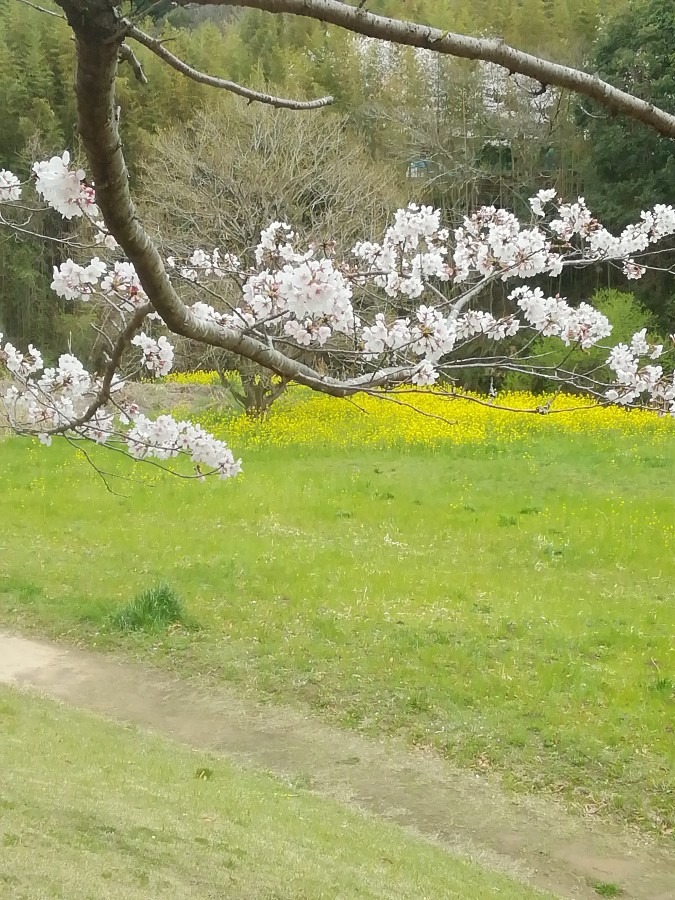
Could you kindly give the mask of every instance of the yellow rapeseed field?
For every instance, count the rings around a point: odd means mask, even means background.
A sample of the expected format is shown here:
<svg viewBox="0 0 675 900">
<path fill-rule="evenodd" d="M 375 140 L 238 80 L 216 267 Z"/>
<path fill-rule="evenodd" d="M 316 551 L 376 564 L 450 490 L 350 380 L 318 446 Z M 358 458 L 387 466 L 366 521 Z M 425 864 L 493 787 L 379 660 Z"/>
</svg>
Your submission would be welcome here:
<svg viewBox="0 0 675 900">
<path fill-rule="evenodd" d="M 168 383 L 204 385 L 217 384 L 221 382 L 218 373 L 214 371 L 196 371 L 194 372 L 178 372 L 167 375 L 163 380 Z M 238 377 L 237 373 L 227 371 L 226 376 Z"/>
<path fill-rule="evenodd" d="M 659 439 L 675 436 L 675 419 L 645 410 L 627 411 L 615 406 L 600 406 L 589 399 L 570 395 L 540 396 L 525 392 L 502 393 L 493 399 L 478 395 L 454 397 L 432 389 L 414 392 L 403 389 L 376 395 L 360 395 L 347 399 L 335 398 L 293 386 L 272 408 L 265 420 L 214 410 L 199 414 L 197 418 L 202 425 L 239 448 L 303 446 L 355 447 L 440 446 L 444 444 L 461 444 L 514 441 L 541 433 L 604 433 L 617 430 L 624 434 Z M 175 383 L 217 384 L 217 373 L 202 372 L 169 376 Z"/>
</svg>

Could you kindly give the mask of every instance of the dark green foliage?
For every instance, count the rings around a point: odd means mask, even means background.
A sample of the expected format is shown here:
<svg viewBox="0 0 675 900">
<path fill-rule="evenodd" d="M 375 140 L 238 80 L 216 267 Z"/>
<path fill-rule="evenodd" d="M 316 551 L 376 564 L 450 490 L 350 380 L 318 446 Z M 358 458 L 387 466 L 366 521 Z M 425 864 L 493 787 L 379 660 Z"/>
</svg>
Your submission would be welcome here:
<svg viewBox="0 0 675 900">
<path fill-rule="evenodd" d="M 584 104 L 591 114 L 581 111 L 579 118 L 587 136 L 585 175 L 587 200 L 600 219 L 611 228 L 618 229 L 639 218 L 640 212 L 658 203 L 669 204 L 675 202 L 675 141 L 661 136 L 632 119 L 609 115 L 596 105 Z M 593 68 L 609 82 L 671 112 L 675 111 L 675 13 L 672 0 L 634 0 L 621 13 L 611 20 L 601 34 L 593 60 Z M 635 287 L 635 294 L 658 318 L 664 330 L 671 331 L 675 323 L 675 297 L 670 273 L 655 271 L 647 274 Z M 675 257 L 670 254 L 659 258 L 658 266 L 665 270 L 672 265 Z"/>
<path fill-rule="evenodd" d="M 581 115 L 588 137 L 587 175 L 589 200 L 609 225 L 623 226 L 638 217 L 641 210 L 660 202 L 668 203 L 675 199 L 675 142 L 626 117 L 606 115 L 599 107 L 593 107 L 594 117 Z M 609 23 L 600 37 L 593 60 L 593 66 L 601 77 L 620 88 L 670 111 L 675 110 L 675 14 L 671 0 L 634 0 L 626 9 Z"/>
<path fill-rule="evenodd" d="M 72 82 L 72 43 L 67 25 L 20 4 L 0 2 L 0 106 L 3 116 L 3 126 L 0 130 L 0 168 L 10 169 L 24 180 L 32 158 L 71 146 L 75 116 Z M 49 289 L 55 248 L 39 238 L 12 238 L 0 242 L 0 332 L 22 345 L 32 342 L 41 347 L 49 360 L 54 342 L 54 320 L 60 311 L 59 303 Z M 61 236 L 65 226 L 57 215 L 47 214 L 34 217 L 29 225 L 32 231 L 52 237 Z"/>
<path fill-rule="evenodd" d="M 641 211 L 660 203 L 675 203 L 675 142 L 629 118 L 609 115 L 597 105 L 585 104 L 578 117 L 587 137 L 585 172 L 585 195 L 595 213 L 610 228 L 619 229 L 638 219 Z M 675 12 L 671 0 L 633 0 L 622 12 L 610 21 L 600 36 L 593 60 L 593 68 L 607 81 L 671 112 L 675 110 Z M 675 296 L 670 272 L 657 270 L 649 272 L 634 288 L 636 296 L 656 315 L 663 330 L 670 332 L 675 325 Z M 665 271 L 674 264 L 675 253 L 659 257 L 657 266 Z"/>
</svg>

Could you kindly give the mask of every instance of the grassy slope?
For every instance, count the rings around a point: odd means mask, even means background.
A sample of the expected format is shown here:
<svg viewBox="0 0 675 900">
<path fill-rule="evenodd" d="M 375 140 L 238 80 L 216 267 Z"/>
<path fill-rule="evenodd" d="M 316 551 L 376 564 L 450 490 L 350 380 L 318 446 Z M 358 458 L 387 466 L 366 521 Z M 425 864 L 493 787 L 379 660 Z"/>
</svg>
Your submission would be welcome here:
<svg viewBox="0 0 675 900">
<path fill-rule="evenodd" d="M 130 498 L 111 497 L 67 449 L 45 450 L 14 441 L 1 446 L 0 480 L 3 514 L 0 526 L 0 615 L 4 621 L 79 636 L 103 646 L 121 641 L 104 628 L 105 615 L 136 592 L 163 578 L 177 588 L 204 629 L 200 633 L 126 638 L 120 642 L 182 671 L 240 682 L 249 691 L 307 702 L 334 720 L 371 731 L 400 732 L 415 743 L 431 743 L 463 765 L 502 770 L 511 785 L 558 790 L 589 810 L 616 809 L 617 815 L 664 829 L 672 817 L 675 656 L 672 649 L 675 522 L 672 481 L 675 447 L 631 437 L 543 438 L 528 445 L 450 449 L 437 453 L 270 451 L 247 454 L 246 476 L 235 483 L 198 486 L 156 477 L 147 467 L 130 470 L 147 484 L 119 483 Z M 102 455 L 108 467 L 127 465 Z"/>
<path fill-rule="evenodd" d="M 220 759 L 199 755 L 154 738 L 3 689 L 0 693 L 0 756 L 2 760 L 0 810 L 0 896 L 21 900 L 76 897 L 80 900 L 182 900 L 226 897 L 230 900 L 277 900 L 377 898 L 395 900 L 433 898 L 498 898 L 516 900 L 545 896 L 459 860 L 397 828 L 374 821 L 268 777 L 238 770 Z M 198 770 L 209 770 L 209 778 L 195 777 Z"/>
</svg>

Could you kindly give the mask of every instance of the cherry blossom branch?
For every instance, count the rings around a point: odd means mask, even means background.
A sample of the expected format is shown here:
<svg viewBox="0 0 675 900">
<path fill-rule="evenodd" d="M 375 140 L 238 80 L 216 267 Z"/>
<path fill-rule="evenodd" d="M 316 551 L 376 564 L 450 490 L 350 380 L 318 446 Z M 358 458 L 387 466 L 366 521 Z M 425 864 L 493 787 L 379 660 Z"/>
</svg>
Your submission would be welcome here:
<svg viewBox="0 0 675 900">
<path fill-rule="evenodd" d="M 125 19 L 126 35 L 144 46 L 177 71 L 195 81 L 215 88 L 227 90 L 252 102 L 260 102 L 278 108 L 283 108 L 298 111 L 320 109 L 333 103 L 333 97 L 327 96 L 309 101 L 302 101 L 278 97 L 250 89 L 235 82 L 206 74 L 195 69 L 168 50 L 161 42 L 142 31 L 129 21 Z"/>
<path fill-rule="evenodd" d="M 667 137 L 675 138 L 675 115 L 655 106 L 605 82 L 597 76 L 568 66 L 557 64 L 509 46 L 498 38 L 476 38 L 414 23 L 380 16 L 336 0 L 200 0 L 201 5 L 217 5 L 250 7 L 274 13 L 288 13 L 311 18 L 340 27 L 359 34 L 395 43 L 422 48 L 445 55 L 493 63 L 506 69 L 509 73 L 525 75 L 543 84 L 565 88 L 594 100 L 614 112 L 623 114 L 639 121 Z M 190 5 L 193 0 L 177 0 L 179 5 Z"/>
<path fill-rule="evenodd" d="M 198 470 L 195 474 L 188 474 L 167 467 L 151 457 L 143 457 L 143 463 L 158 469 L 164 474 L 169 474 L 174 477 L 187 481 L 204 480 L 206 475 L 217 474 L 214 472 L 205 473 Z M 121 446 L 113 442 L 106 443 L 106 450 L 118 453 L 127 458 L 129 457 L 129 453 Z M 71 437 L 70 440 L 77 449 L 82 449 L 80 444 L 88 439 L 79 437 L 75 438 Z M 105 473 L 105 474 L 128 481 L 137 481 L 128 476 L 111 473 Z M 117 435 L 122 440 L 124 435 Z"/>
<path fill-rule="evenodd" d="M 646 269 L 635 258 L 675 231 L 675 208 L 659 204 L 615 237 L 594 218 L 582 198 L 573 203 L 558 202 L 555 190 L 542 190 L 528 200 L 535 219 L 525 225 L 507 210 L 483 206 L 451 232 L 441 225 L 441 211 L 413 204 L 396 212 L 382 242 L 359 241 L 348 259 L 339 260 L 330 244 L 297 249 L 297 236 L 286 222 L 274 222 L 262 231 L 251 269 L 230 253 L 195 248 L 187 260 L 163 259 L 138 218 L 131 198 L 115 97 L 115 79 L 130 26 L 110 0 L 58 0 L 76 36 L 76 94 L 79 130 L 89 161 L 95 189 L 83 170 L 70 167 L 70 153 L 33 165 L 35 192 L 66 219 L 85 217 L 97 230 L 96 243 L 127 258 L 108 262 L 95 256 L 85 267 L 69 259 L 54 267 L 52 289 L 62 298 L 88 302 L 97 294 L 112 312 L 118 335 L 103 376 L 89 374 L 77 358 L 64 353 L 54 368 L 45 368 L 39 351 L 30 345 L 25 355 L 9 342 L 0 348 L 0 362 L 15 381 L 2 399 L 14 431 L 34 433 L 47 444 L 54 433 L 91 439 L 142 459 L 190 456 L 197 475 L 235 476 L 241 468 L 227 445 L 194 423 L 163 415 L 152 421 L 121 396 L 115 374 L 129 343 L 141 349 L 138 365 L 159 376 L 170 372 L 175 352 L 164 334 L 156 338 L 139 330 L 146 315 L 156 312 L 171 332 L 243 357 L 289 380 L 338 397 L 408 385 L 421 387 L 469 369 L 534 374 L 557 386 L 571 385 L 600 400 L 627 406 L 648 405 L 675 415 L 675 380 L 658 362 L 664 346 L 649 343 L 644 329 L 608 351 L 610 385 L 599 382 L 599 367 L 578 374 L 571 351 L 591 349 L 612 332 L 608 318 L 584 301 L 575 306 L 521 283 L 507 295 L 513 310 L 500 317 L 468 305 L 491 282 L 559 275 L 566 265 L 583 265 L 606 260 L 620 260 L 627 279 L 639 279 Z M 527 351 L 537 337 L 557 337 L 567 348 L 555 366 Z M 23 184 L 13 173 L 0 168 L 0 202 L 19 203 Z M 208 280 L 234 277 L 241 294 L 235 306 L 208 287 Z M 487 341 L 491 355 L 462 357 L 473 340 Z M 382 306 L 368 309 L 366 323 L 359 290 L 370 296 L 373 287 Z M 324 373 L 327 360 L 347 372 L 351 377 L 336 378 Z M 180 282 L 201 293 L 191 306 L 185 302 Z M 305 0 L 304 7 L 326 6 L 345 7 L 333 0 Z M 458 297 L 446 298 L 442 285 L 466 288 Z M 309 349 L 319 354 L 313 367 L 298 359 Z M 221 312 L 201 300 L 207 294 L 217 297 Z M 491 351 L 492 343 L 506 341 L 503 354 Z M 424 292 L 442 302 L 429 306 Z"/>
<path fill-rule="evenodd" d="M 132 264 L 152 305 L 171 331 L 191 339 L 236 353 L 288 379 L 335 396 L 342 396 L 362 390 L 364 386 L 374 388 L 410 380 L 417 366 L 396 367 L 342 381 L 323 374 L 300 362 L 288 357 L 259 340 L 230 328 L 209 322 L 194 315 L 177 294 L 169 278 L 159 252 L 138 219 L 129 191 L 128 174 L 117 122 L 114 85 L 120 47 L 127 29 L 106 0 L 91 0 L 97 15 L 87 16 L 83 24 L 80 0 L 59 0 L 75 32 L 78 61 L 75 85 L 78 115 L 78 127 L 91 167 L 91 174 L 96 185 L 96 199 L 110 233 L 122 248 Z M 97 33 L 107 35 L 107 40 L 93 40 Z"/>
<path fill-rule="evenodd" d="M 153 310 L 150 304 L 146 304 L 137 309 L 116 340 L 99 389 L 96 396 L 87 409 L 77 418 L 53 429 L 46 429 L 44 433 L 50 435 L 64 434 L 77 429 L 91 421 L 99 410 L 108 404 L 111 400 L 111 388 L 125 350 L 129 347 L 132 338 L 136 335 L 147 315 Z"/>
</svg>

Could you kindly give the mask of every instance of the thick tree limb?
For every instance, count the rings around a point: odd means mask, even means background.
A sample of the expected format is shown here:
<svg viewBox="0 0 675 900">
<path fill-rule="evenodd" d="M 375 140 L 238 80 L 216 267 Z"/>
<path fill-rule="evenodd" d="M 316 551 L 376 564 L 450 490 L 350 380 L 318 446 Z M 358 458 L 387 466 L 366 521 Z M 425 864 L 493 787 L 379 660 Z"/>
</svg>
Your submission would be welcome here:
<svg viewBox="0 0 675 900">
<path fill-rule="evenodd" d="M 298 111 L 320 109 L 333 103 L 333 97 L 327 96 L 309 101 L 302 101 L 283 98 L 250 89 L 235 82 L 208 75 L 195 69 L 173 54 L 159 41 L 139 29 L 127 20 L 125 24 L 128 36 L 144 46 L 177 71 L 195 81 L 215 88 L 227 90 L 252 102 L 260 102 L 278 108 L 283 108 Z"/>
<path fill-rule="evenodd" d="M 387 368 L 346 380 L 329 377 L 286 355 L 260 339 L 195 316 L 174 290 L 159 252 L 137 218 L 129 190 L 128 174 L 123 152 L 116 111 L 115 84 L 120 49 L 129 32 L 129 23 L 120 17 L 111 0 L 58 0 L 75 34 L 77 52 L 76 91 L 79 131 L 88 157 L 98 203 L 107 226 L 131 262 L 153 306 L 171 331 L 199 342 L 233 352 L 272 371 L 285 378 L 338 397 L 409 381 L 418 368 L 414 365 Z M 508 54 L 515 54 L 519 63 L 509 67 L 545 82 L 568 86 L 599 99 L 596 88 L 599 84 L 603 98 L 608 90 L 616 108 L 628 112 L 660 130 L 675 135 L 675 116 L 651 108 L 652 120 L 641 115 L 642 106 L 649 106 L 585 74 L 549 63 L 505 47 L 498 42 L 444 35 L 436 30 L 372 16 L 333 0 L 243 0 L 244 5 L 313 16 L 366 34 L 452 54 L 484 59 L 507 65 Z M 638 105 L 629 112 L 625 102 Z M 550 68 L 565 74 L 553 77 Z M 616 95 L 622 98 L 623 107 L 616 104 Z"/>
<path fill-rule="evenodd" d="M 335 0 L 200 0 L 201 5 L 221 5 L 250 7 L 275 13 L 288 13 L 307 17 L 338 26 L 359 34 L 399 44 L 422 48 L 451 56 L 494 63 L 513 73 L 523 74 L 543 84 L 565 88 L 594 100 L 612 111 L 636 119 L 665 136 L 675 139 L 675 115 L 661 109 L 603 81 L 599 77 L 574 68 L 554 63 L 516 49 L 495 38 L 475 38 L 409 22 L 380 16 Z M 177 0 L 179 5 L 189 5 L 192 0 Z"/>
</svg>

